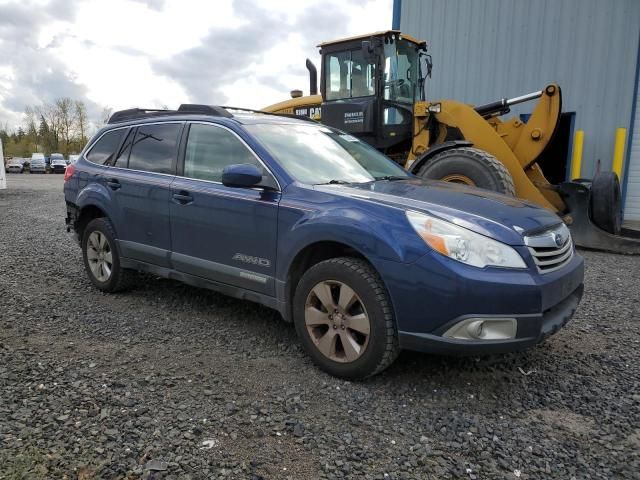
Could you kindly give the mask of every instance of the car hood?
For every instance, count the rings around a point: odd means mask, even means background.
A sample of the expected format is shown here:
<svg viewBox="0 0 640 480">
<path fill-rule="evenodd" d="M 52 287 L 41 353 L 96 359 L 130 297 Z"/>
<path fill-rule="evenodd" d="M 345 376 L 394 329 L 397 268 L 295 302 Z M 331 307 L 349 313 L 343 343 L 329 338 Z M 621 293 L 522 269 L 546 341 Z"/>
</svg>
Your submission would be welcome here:
<svg viewBox="0 0 640 480">
<path fill-rule="evenodd" d="M 380 181 L 360 184 L 315 186 L 315 188 L 328 192 L 349 197 L 431 214 L 469 229 L 511 245 L 522 245 L 524 235 L 541 231 L 563 222 L 555 213 L 522 200 L 481 189 L 458 184 L 418 179 L 396 181 Z"/>
</svg>

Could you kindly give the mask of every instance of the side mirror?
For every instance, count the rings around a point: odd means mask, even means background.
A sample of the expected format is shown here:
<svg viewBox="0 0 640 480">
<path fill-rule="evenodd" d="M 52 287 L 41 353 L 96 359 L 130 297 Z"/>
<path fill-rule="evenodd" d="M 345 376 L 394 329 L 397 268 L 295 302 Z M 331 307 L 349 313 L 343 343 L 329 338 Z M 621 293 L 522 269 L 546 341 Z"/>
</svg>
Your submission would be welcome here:
<svg viewBox="0 0 640 480">
<path fill-rule="evenodd" d="M 223 185 L 231 187 L 254 187 L 262 181 L 262 172 L 257 166 L 250 164 L 236 164 L 227 166 L 223 169 L 222 180 Z"/>
</svg>

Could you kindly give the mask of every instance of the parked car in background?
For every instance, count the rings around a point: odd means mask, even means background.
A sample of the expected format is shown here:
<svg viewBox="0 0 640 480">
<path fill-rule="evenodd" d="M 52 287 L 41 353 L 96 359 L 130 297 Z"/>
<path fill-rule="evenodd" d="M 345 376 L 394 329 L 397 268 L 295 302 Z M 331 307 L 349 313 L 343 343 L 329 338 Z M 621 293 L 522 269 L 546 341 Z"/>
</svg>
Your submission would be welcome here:
<svg viewBox="0 0 640 480">
<path fill-rule="evenodd" d="M 9 161 L 6 166 L 6 172 L 11 173 L 23 173 L 24 169 L 24 159 L 22 158 L 14 158 L 10 160 Z"/>
<path fill-rule="evenodd" d="M 113 292 L 123 289 L 139 270 L 263 304 L 280 312 L 285 319 L 294 323 L 304 350 L 324 370 L 339 377 L 360 378 L 376 374 L 392 363 L 401 349 L 440 353 L 474 355 L 514 351 L 533 346 L 562 328 L 572 318 L 583 293 L 584 261 L 575 250 L 568 228 L 555 213 L 511 197 L 452 183 L 426 181 L 413 176 L 366 143 L 346 133 L 313 122 L 271 115 L 232 113 L 220 107 L 184 105 L 179 111 L 149 112 L 135 109 L 114 114 L 107 125 L 91 140 L 78 161 L 67 169 L 64 188 L 68 227 L 77 233 L 88 278 L 100 291 Z"/>
<path fill-rule="evenodd" d="M 72 164 L 76 162 L 80 156 L 81 155 L 77 155 L 73 154 L 68 156 L 67 165 Z"/>
<path fill-rule="evenodd" d="M 67 169 L 67 164 L 64 159 L 65 158 L 52 158 L 50 166 L 50 171 L 53 173 L 65 173 L 66 167 Z"/>
<path fill-rule="evenodd" d="M 30 162 L 30 173 L 46 173 L 47 168 L 44 154 L 40 153 L 33 153 Z"/>
</svg>

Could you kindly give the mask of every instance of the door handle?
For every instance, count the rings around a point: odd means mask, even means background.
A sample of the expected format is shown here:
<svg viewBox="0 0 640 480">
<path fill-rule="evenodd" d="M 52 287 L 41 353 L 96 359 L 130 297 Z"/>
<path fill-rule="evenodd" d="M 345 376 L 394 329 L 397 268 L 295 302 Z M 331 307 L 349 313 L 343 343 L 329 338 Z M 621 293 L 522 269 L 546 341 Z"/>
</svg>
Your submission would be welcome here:
<svg viewBox="0 0 640 480">
<path fill-rule="evenodd" d="M 178 203 L 184 205 L 189 204 L 193 202 L 193 198 L 188 192 L 182 191 L 181 192 L 172 194 L 172 197 L 175 203 Z"/>
<path fill-rule="evenodd" d="M 107 185 L 113 190 L 117 190 L 121 188 L 121 186 L 120 182 L 116 179 L 112 179 L 107 181 Z"/>
</svg>

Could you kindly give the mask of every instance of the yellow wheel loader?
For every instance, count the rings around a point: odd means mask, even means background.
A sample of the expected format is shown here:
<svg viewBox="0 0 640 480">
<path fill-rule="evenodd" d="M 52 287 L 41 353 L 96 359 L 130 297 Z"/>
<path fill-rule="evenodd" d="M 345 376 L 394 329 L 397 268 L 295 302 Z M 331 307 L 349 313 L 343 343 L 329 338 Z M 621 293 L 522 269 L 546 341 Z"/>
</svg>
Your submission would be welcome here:
<svg viewBox="0 0 640 480">
<path fill-rule="evenodd" d="M 553 185 L 547 180 L 537 161 L 552 139 L 559 123 L 562 103 L 560 86 L 552 84 L 537 92 L 480 106 L 473 106 L 453 100 L 426 101 L 424 83 L 431 73 L 432 64 L 426 43 L 398 31 L 390 30 L 320 44 L 321 62 L 320 95 L 317 91 L 317 70 L 309 59 L 306 63 L 310 76 L 310 96 L 303 97 L 299 89 L 291 92 L 293 98 L 261 109 L 266 112 L 306 116 L 345 131 L 367 142 L 420 177 L 461 183 L 519 197 L 556 212 L 571 228 L 575 243 L 580 246 L 622 253 L 640 253 L 640 232 L 621 229 L 621 207 L 619 182 L 615 173 L 601 172 L 592 180 L 579 180 Z M 538 100 L 527 122 L 514 118 L 501 120 L 514 104 Z"/>
</svg>

